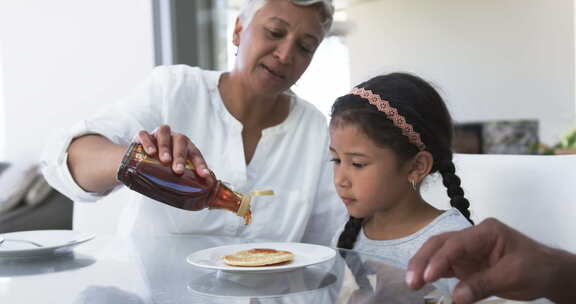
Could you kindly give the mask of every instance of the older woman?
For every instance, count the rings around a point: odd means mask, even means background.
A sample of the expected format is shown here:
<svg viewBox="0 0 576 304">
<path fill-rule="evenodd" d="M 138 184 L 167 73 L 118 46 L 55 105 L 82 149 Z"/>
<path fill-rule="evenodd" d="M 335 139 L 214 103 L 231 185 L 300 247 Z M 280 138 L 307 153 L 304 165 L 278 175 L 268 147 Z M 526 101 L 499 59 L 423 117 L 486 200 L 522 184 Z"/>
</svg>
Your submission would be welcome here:
<svg viewBox="0 0 576 304">
<path fill-rule="evenodd" d="M 188 158 L 196 165 L 198 175 L 208 176 L 208 166 L 220 179 L 229 183 L 232 189 L 241 192 L 257 189 L 273 189 L 277 195 L 255 199 L 252 204 L 254 219 L 252 225 L 244 226 L 241 218 L 227 212 L 205 211 L 190 212 L 170 207 L 135 193 L 131 196 L 138 208 L 132 215 L 133 232 L 152 233 L 196 233 L 238 236 L 284 241 L 305 241 L 328 243 L 331 235 L 345 215 L 333 188 L 327 148 L 328 137 L 325 119 L 318 110 L 289 91 L 309 65 L 315 51 L 331 25 L 333 8 L 330 0 L 247 0 L 242 9 L 233 33 L 233 42 L 238 48 L 235 66 L 230 72 L 207 71 L 183 65 L 156 68 L 147 81 L 130 96 L 103 112 L 82 122 L 45 150 L 43 172 L 50 183 L 60 191 L 76 201 L 96 201 L 119 187 L 116 173 L 129 143 L 136 136 L 149 154 L 156 154 L 177 173 L 182 172 L 184 163 Z"/>
</svg>

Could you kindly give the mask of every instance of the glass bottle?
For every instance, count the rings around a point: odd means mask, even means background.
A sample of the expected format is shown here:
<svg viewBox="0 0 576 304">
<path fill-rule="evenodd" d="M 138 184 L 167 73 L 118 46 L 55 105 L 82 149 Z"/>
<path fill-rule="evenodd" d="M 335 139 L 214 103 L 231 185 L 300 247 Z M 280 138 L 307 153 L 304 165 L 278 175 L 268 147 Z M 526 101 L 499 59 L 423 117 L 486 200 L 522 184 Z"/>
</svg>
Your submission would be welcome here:
<svg viewBox="0 0 576 304">
<path fill-rule="evenodd" d="M 251 210 L 251 195 L 242 194 L 231 190 L 211 172 L 211 178 L 205 178 L 197 175 L 193 164 L 188 160 L 183 174 L 175 174 L 170 166 L 161 163 L 157 157 L 146 154 L 141 144 L 133 141 L 125 154 L 117 174 L 117 179 L 131 189 L 151 198 L 177 208 L 192 211 L 196 211 L 204 209 L 219 209 L 231 211 L 244 218 L 244 225 L 251 224 L 252 215 Z M 255 191 L 252 195 L 271 195 L 273 191 Z"/>
</svg>

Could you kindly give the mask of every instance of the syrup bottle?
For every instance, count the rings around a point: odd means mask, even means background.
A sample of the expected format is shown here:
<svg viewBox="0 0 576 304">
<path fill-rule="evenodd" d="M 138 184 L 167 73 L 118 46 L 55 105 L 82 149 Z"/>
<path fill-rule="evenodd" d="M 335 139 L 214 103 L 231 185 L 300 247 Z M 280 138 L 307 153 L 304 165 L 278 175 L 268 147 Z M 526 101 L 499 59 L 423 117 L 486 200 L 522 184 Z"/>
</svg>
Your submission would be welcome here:
<svg viewBox="0 0 576 304">
<path fill-rule="evenodd" d="M 179 175 L 174 173 L 169 165 L 162 164 L 157 158 L 146 154 L 141 143 L 133 142 L 129 147 L 123 159 L 117 174 L 117 179 L 131 189 L 151 198 L 174 207 L 190 211 L 196 211 L 204 209 L 221 209 L 231 211 L 244 218 L 244 225 L 251 224 L 252 215 L 251 210 L 251 197 L 257 195 L 272 195 L 273 191 L 253 191 L 251 195 L 238 193 L 230 189 L 211 172 L 211 178 L 205 178 L 197 175 L 194 167 L 190 160 L 186 162 L 184 173 Z"/>
</svg>

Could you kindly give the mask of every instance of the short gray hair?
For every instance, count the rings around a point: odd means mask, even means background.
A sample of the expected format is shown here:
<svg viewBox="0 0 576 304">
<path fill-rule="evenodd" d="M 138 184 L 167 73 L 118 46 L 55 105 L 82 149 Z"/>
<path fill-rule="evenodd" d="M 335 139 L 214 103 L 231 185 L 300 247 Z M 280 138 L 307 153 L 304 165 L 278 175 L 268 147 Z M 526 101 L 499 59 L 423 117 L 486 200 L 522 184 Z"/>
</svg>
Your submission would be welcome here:
<svg viewBox="0 0 576 304">
<path fill-rule="evenodd" d="M 330 29 L 332 24 L 334 11 L 334 7 L 331 0 L 287 0 L 292 3 L 299 6 L 308 6 L 317 5 L 320 10 L 322 21 L 321 19 L 324 34 L 328 33 Z M 268 0 L 245 0 L 244 3 L 240 9 L 239 17 L 241 24 L 245 27 L 250 23 L 256 12 L 260 10 Z"/>
</svg>

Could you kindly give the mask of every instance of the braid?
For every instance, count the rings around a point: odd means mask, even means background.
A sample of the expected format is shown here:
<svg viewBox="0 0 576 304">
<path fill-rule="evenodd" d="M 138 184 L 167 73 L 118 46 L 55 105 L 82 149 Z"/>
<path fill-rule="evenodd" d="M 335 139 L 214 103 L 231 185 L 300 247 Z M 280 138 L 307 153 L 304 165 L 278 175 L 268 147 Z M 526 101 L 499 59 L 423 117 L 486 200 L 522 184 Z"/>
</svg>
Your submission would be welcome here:
<svg viewBox="0 0 576 304">
<path fill-rule="evenodd" d="M 367 276 L 368 274 L 363 262 L 357 253 L 353 251 L 338 251 L 353 274 L 356 282 L 360 289 L 373 294 L 374 290 Z M 339 237 L 337 247 L 347 249 L 353 249 L 354 245 L 361 230 L 363 219 L 350 216 L 343 231 Z"/>
<path fill-rule="evenodd" d="M 470 205 L 469 201 L 464 197 L 464 192 L 460 184 L 461 182 L 459 177 L 455 173 L 455 167 L 452 160 L 452 153 L 450 153 L 450 158 L 447 160 L 440 166 L 439 171 L 442 176 L 444 186 L 447 188 L 447 193 L 450 199 L 450 204 L 461 212 L 473 226 L 474 223 L 470 217 L 470 212 L 468 209 Z"/>
<path fill-rule="evenodd" d="M 337 247 L 347 249 L 353 249 L 355 243 L 360 232 L 362 225 L 363 219 L 350 216 L 349 220 L 347 222 L 343 231 L 340 235 L 338 241 Z"/>
</svg>

